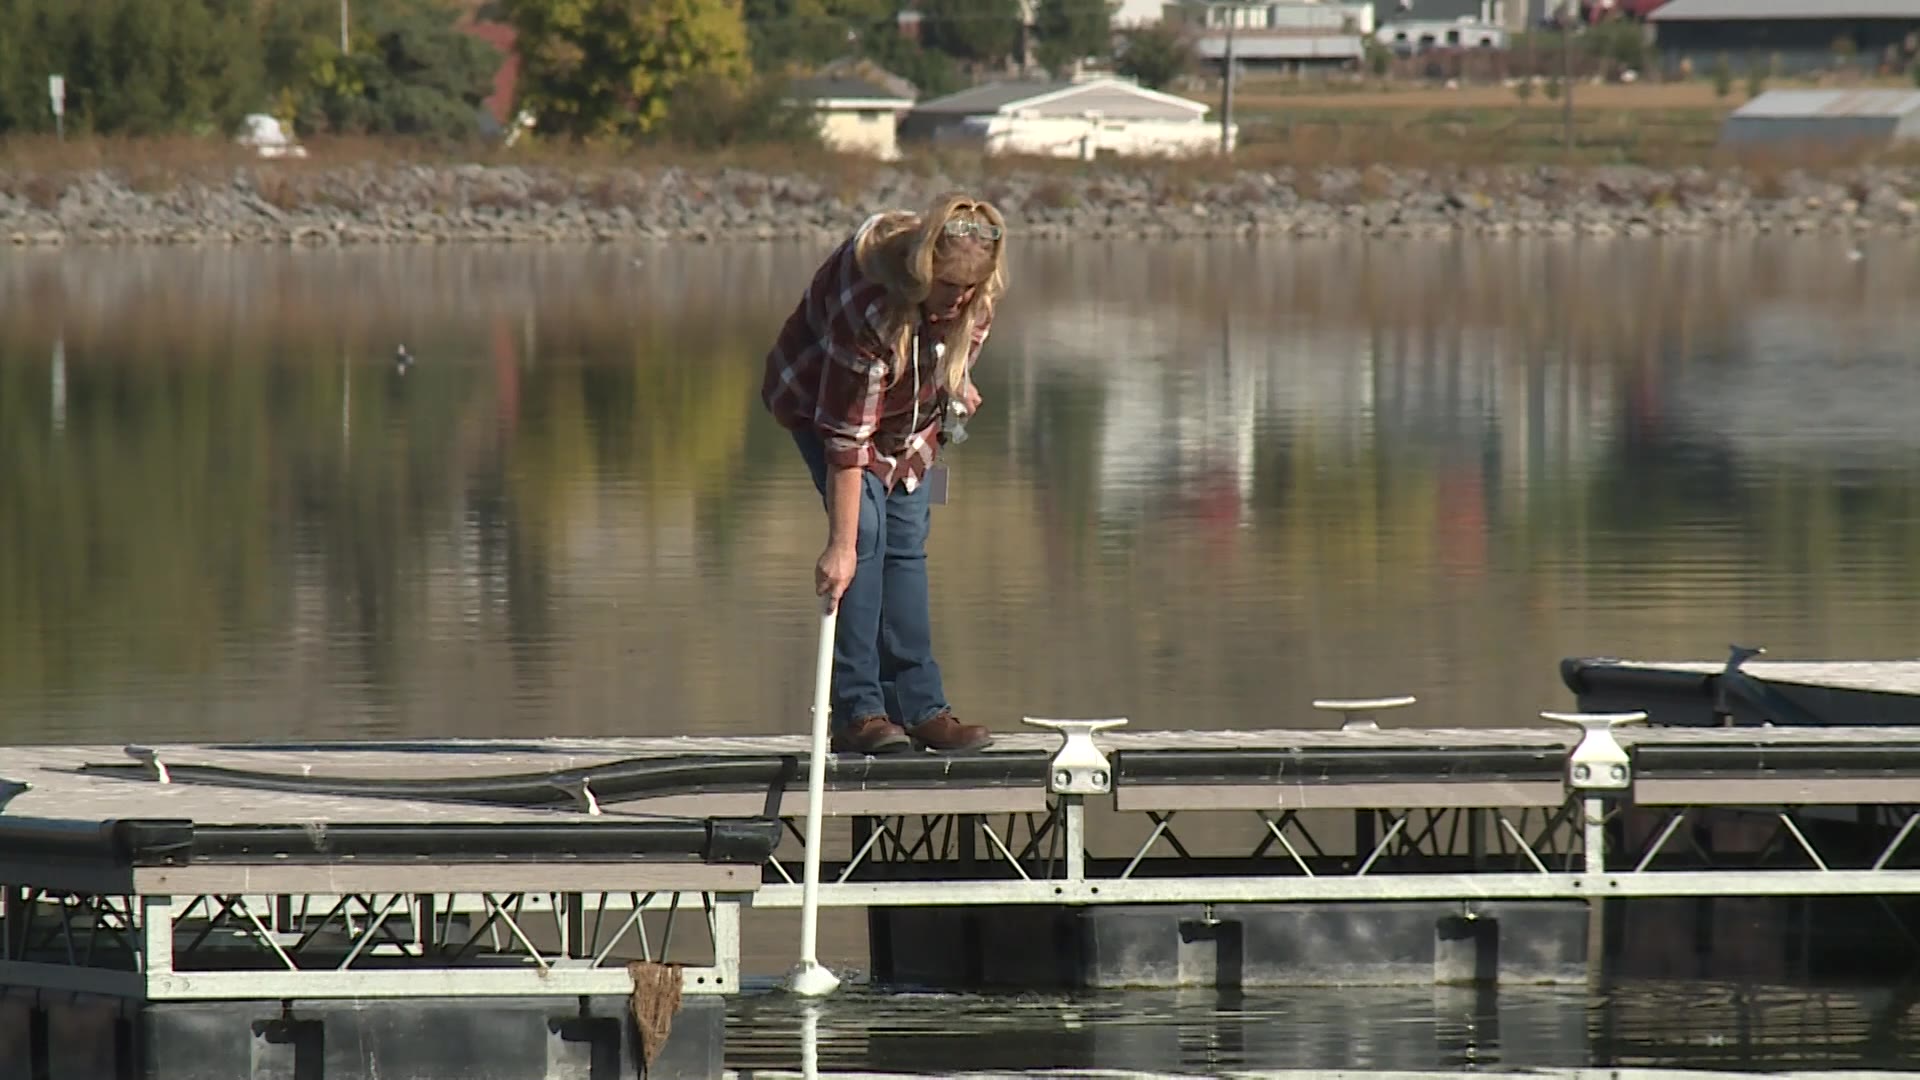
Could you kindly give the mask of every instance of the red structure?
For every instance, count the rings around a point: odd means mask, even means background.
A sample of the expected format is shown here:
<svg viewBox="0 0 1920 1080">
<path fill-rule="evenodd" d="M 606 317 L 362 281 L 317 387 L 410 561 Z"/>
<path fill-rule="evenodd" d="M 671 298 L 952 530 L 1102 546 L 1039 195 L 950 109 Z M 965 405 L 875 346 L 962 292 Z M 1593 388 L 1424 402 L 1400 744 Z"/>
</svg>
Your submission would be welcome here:
<svg viewBox="0 0 1920 1080">
<path fill-rule="evenodd" d="M 519 62 L 516 46 L 516 34 L 512 27 L 505 24 L 479 20 L 471 11 L 457 24 L 460 30 L 492 45 L 504 54 L 502 65 L 493 76 L 494 91 L 484 102 L 484 106 L 490 115 L 503 126 L 509 123 L 513 111 Z"/>
<path fill-rule="evenodd" d="M 1654 10 L 1665 4 L 1669 0 L 1615 0 L 1614 7 L 1621 15 L 1634 19 L 1643 19 Z"/>
</svg>

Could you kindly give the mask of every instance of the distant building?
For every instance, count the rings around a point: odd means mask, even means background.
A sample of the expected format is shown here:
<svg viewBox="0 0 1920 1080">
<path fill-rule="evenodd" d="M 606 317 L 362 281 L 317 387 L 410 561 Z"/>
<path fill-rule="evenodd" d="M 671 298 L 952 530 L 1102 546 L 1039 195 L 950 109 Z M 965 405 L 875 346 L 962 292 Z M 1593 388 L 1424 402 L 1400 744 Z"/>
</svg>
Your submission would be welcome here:
<svg viewBox="0 0 1920 1080">
<path fill-rule="evenodd" d="M 1621 15 L 1632 19 L 1645 20 L 1656 10 L 1671 0 L 1615 0 L 1615 10 Z M 1586 0 L 1591 4 L 1593 0 Z"/>
<path fill-rule="evenodd" d="M 917 104 L 900 124 L 901 139 L 921 139 L 977 145 L 990 154 L 1018 154 L 1090 160 L 1104 154 L 1123 156 L 1187 156 L 1219 149 L 1220 125 L 1207 121 L 1208 105 L 1143 87 L 1126 80 L 1103 77 L 1069 82 L 999 82 L 985 85 Z"/>
<path fill-rule="evenodd" d="M 1112 11 L 1111 23 L 1118 28 L 1155 24 L 1161 21 L 1165 0 L 1119 0 L 1118 6 Z"/>
<path fill-rule="evenodd" d="M 794 80 L 788 91 L 789 99 L 813 110 L 822 141 L 832 149 L 890 161 L 898 159 L 897 125 L 914 106 L 915 96 L 901 81 L 845 70 L 824 72 Z"/>
<path fill-rule="evenodd" d="M 1414 55 L 1432 50 L 1479 49 L 1505 49 L 1510 41 L 1508 30 L 1500 24 L 1463 19 L 1455 21 L 1395 20 L 1383 24 L 1374 35 L 1377 42 L 1401 55 Z"/>
<path fill-rule="evenodd" d="M 1365 36 L 1375 28 L 1375 9 L 1370 3 L 1327 0 L 1281 0 L 1261 3 L 1242 2 L 1222 3 L 1177 2 L 1164 5 L 1164 21 L 1181 23 L 1193 30 L 1196 53 L 1203 62 L 1224 66 L 1230 45 L 1235 69 L 1337 67 L 1356 66 L 1365 55 Z"/>
<path fill-rule="evenodd" d="M 1197 0 L 1176 0 L 1163 4 L 1163 18 L 1167 21 L 1176 21 L 1204 31 L 1224 30 L 1230 25 L 1239 31 L 1307 33 L 1369 33 L 1376 23 L 1375 7 L 1363 0 Z"/>
<path fill-rule="evenodd" d="M 1503 49 L 1510 43 L 1509 4 L 1502 0 L 1378 0 L 1378 29 L 1372 33 L 1375 41 L 1401 55 L 1412 55 L 1432 50 Z M 1512 8 L 1525 10 L 1524 0 L 1515 0 Z"/>
<path fill-rule="evenodd" d="M 1829 147 L 1876 147 L 1893 143 L 1920 141 L 1920 92 L 1896 90 L 1773 90 L 1762 93 L 1731 113 L 1722 124 L 1720 145 L 1740 149 L 1778 147 L 1784 150 L 1810 145 Z"/>
<path fill-rule="evenodd" d="M 1375 0 L 1376 21 L 1383 25 L 1399 18 L 1421 21 L 1443 21 L 1450 22 L 1464 20 L 1500 24 L 1507 18 L 1508 5 L 1525 7 L 1525 0 L 1403 0 Z M 1555 3 L 1559 0 L 1545 0 L 1549 3 Z"/>
<path fill-rule="evenodd" d="M 1860 60 L 1876 60 L 1890 51 L 1910 55 L 1920 38 L 1920 0 L 1670 0 L 1647 15 L 1663 59 L 1671 65 L 1688 60 L 1696 71 L 1707 70 L 1723 53 L 1737 69 L 1777 62 L 1786 71 L 1831 67 Z"/>
</svg>

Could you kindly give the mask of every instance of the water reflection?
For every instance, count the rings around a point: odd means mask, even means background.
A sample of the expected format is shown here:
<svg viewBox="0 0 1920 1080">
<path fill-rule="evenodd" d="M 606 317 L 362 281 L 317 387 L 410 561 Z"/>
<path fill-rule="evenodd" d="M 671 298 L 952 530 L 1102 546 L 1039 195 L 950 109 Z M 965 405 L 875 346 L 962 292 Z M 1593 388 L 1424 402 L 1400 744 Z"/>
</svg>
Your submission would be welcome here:
<svg viewBox="0 0 1920 1080">
<path fill-rule="evenodd" d="M 1317 988 L 1243 995 L 1208 992 L 1131 992 L 1062 997 L 842 993 L 821 1005 L 770 994 L 739 999 L 730 1013 L 727 1063 L 739 1075 L 937 1075 L 1112 1070 L 1131 1076 L 1327 1075 L 1330 1070 L 1351 1070 L 1350 1075 L 1451 1075 L 1472 1071 L 1549 1075 L 1596 1069 L 1629 1069 L 1653 1077 L 1669 1070 L 1801 1072 L 1903 1068 L 1920 1049 L 1912 995 L 1885 989 L 1793 989 L 1763 985 L 1626 983 L 1601 993 L 1522 987 Z"/>
<path fill-rule="evenodd" d="M 1301 723 L 1308 698 L 1410 691 L 1423 699 L 1409 723 L 1511 724 L 1565 701 L 1553 664 L 1578 652 L 1716 656 L 1736 638 L 1788 655 L 1881 656 L 1914 625 L 1910 568 L 1920 563 L 1919 333 L 1911 244 L 1888 240 L 1854 263 L 1840 239 L 1668 243 L 1078 244 L 1019 250 L 1012 295 L 981 374 L 988 405 L 955 461 L 955 504 L 940 511 L 933 541 L 940 644 L 959 708 L 1002 725 L 1022 714 L 1128 715 L 1140 726 L 1209 727 Z M 7 739 L 766 731 L 799 727 L 807 697 L 807 570 L 821 534 L 816 501 L 787 442 L 758 407 L 759 358 L 818 253 L 786 245 L 713 248 L 19 253 L 0 261 L 0 450 L 0 719 Z"/>
</svg>

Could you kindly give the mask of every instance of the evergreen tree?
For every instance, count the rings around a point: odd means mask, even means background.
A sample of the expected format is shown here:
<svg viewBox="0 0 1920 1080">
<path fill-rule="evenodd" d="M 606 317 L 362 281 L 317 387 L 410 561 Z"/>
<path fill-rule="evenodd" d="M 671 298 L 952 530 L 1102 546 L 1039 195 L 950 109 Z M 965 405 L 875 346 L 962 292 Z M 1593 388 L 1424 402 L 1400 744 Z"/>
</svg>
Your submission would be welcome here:
<svg viewBox="0 0 1920 1080">
<path fill-rule="evenodd" d="M 48 75 L 69 75 L 67 53 L 74 20 L 70 8 L 61 0 L 13 0 L 0 4 L 0 132 L 51 131 L 54 126 L 48 93 Z M 75 96 L 70 89 L 68 97 L 70 107 Z"/>
<path fill-rule="evenodd" d="M 1192 42 L 1178 26 L 1163 23 L 1124 30 L 1114 66 L 1117 72 L 1153 89 L 1163 89 L 1192 68 L 1196 55 Z"/>
<path fill-rule="evenodd" d="M 926 47 L 948 54 L 958 60 L 979 65 L 997 65 L 1012 58 L 1022 39 L 1020 0 L 922 0 L 918 7 L 922 15 L 921 34 Z"/>
<path fill-rule="evenodd" d="M 914 84 L 922 100 L 958 91 L 965 84 L 952 58 L 945 53 L 923 47 L 899 34 L 895 28 L 889 27 L 868 35 L 861 42 L 863 55 L 891 73 Z"/>
<path fill-rule="evenodd" d="M 890 30 L 894 4 L 887 0 L 744 0 L 743 17 L 747 27 L 751 60 L 756 70 L 771 72 L 789 65 L 812 67 L 859 52 L 862 42 L 874 33 Z"/>
<path fill-rule="evenodd" d="M 230 130 L 244 113 L 259 106 L 262 87 L 252 3 L 247 0 L 90 0 L 82 5 L 60 0 L 13 0 L 0 6 L 0 130 L 48 131 L 54 127 L 46 78 L 57 73 L 66 80 L 67 127 L 70 131 L 144 135 L 175 131 L 208 132 Z"/>
<path fill-rule="evenodd" d="M 338 0 L 273 0 L 262 35 L 261 52 L 275 97 L 274 112 L 303 130 L 441 137 L 470 137 L 478 131 L 481 104 L 492 91 L 492 79 L 504 59 L 496 48 L 457 28 L 462 11 L 449 0 L 355 0 L 347 54 L 339 50 Z"/>
<path fill-rule="evenodd" d="M 1103 0 L 1038 0 L 1035 11 L 1036 59 L 1056 78 L 1065 77 L 1076 64 L 1085 59 L 1106 57 L 1111 51 L 1112 28 L 1111 23 L 1112 8 Z"/>
<path fill-rule="evenodd" d="M 226 136 L 251 112 L 271 111 L 307 130 L 462 136 L 477 131 L 479 103 L 488 95 L 502 58 L 496 50 L 455 27 L 463 11 L 450 0 L 354 0 L 351 54 L 340 53 L 337 0 L 8 0 L 0 5 L 0 130 L 48 131 L 54 126 L 47 98 L 47 75 L 61 74 L 67 85 L 67 129 L 77 133 L 144 135 L 187 133 Z"/>
</svg>

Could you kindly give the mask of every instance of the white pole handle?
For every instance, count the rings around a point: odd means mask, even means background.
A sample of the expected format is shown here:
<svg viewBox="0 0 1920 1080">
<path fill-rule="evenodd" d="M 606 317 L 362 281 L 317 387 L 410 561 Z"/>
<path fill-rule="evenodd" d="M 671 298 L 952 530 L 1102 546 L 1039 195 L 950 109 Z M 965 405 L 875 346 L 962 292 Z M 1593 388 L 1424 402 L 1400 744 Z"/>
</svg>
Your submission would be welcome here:
<svg viewBox="0 0 1920 1080">
<path fill-rule="evenodd" d="M 803 996 L 823 996 L 836 990 L 840 981 L 817 961 L 818 896 L 825 768 L 827 755 L 833 651 L 837 622 L 837 602 L 824 598 L 815 674 L 805 845 L 800 959 L 787 980 L 789 989 Z"/>
</svg>

